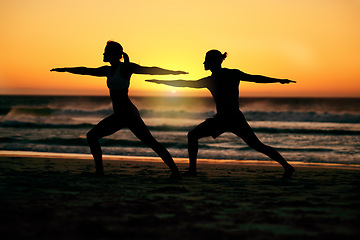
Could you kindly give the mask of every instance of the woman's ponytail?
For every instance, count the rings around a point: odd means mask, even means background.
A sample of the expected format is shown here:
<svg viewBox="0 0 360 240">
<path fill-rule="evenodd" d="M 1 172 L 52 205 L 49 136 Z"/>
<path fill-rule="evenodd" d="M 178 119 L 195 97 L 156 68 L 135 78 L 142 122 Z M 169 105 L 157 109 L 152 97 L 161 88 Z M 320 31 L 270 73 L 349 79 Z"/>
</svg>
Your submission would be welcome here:
<svg viewBox="0 0 360 240">
<path fill-rule="evenodd" d="M 130 63 L 129 57 L 124 51 L 123 53 L 124 63 L 126 64 Z"/>
<path fill-rule="evenodd" d="M 227 56 L 228 55 L 226 51 L 223 55 L 222 53 L 222 60 L 224 60 Z"/>
</svg>

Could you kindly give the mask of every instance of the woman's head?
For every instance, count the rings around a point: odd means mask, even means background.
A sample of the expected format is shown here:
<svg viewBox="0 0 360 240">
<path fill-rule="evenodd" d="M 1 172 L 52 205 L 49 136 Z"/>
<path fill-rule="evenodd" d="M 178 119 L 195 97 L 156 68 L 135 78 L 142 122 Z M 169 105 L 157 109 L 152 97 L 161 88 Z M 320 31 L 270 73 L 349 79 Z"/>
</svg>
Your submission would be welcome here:
<svg viewBox="0 0 360 240">
<path fill-rule="evenodd" d="M 220 51 L 216 50 L 211 50 L 207 52 L 206 55 L 204 63 L 205 70 L 210 70 L 212 69 L 221 67 L 221 65 L 223 61 L 227 56 L 227 55 L 226 51 L 223 55 Z"/>
<path fill-rule="evenodd" d="M 127 54 L 123 52 L 123 47 L 118 42 L 112 41 L 108 41 L 104 52 L 104 62 L 106 62 L 117 61 L 123 57 L 124 57 L 125 62 L 129 62 L 129 60 Z"/>
</svg>

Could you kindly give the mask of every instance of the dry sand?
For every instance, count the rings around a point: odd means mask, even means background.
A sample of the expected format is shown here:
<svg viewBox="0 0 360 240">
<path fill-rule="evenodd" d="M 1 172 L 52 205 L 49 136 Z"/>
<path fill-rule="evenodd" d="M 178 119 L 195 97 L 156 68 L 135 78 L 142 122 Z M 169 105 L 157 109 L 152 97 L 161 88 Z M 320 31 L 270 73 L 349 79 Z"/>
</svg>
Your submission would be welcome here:
<svg viewBox="0 0 360 240">
<path fill-rule="evenodd" d="M 123 158 L 119 161 L 109 160 L 120 157 L 109 157 L 104 162 L 106 177 L 95 177 L 88 173 L 93 171 L 93 162 L 89 156 L 19 156 L 3 155 L 0 159 L 1 222 L 0 227 L 1 239 L 142 239 L 177 239 L 181 240 L 196 239 L 329 239 L 354 239 L 360 236 L 360 170 L 321 165 L 309 166 L 295 163 L 296 171 L 292 180 L 280 181 L 282 170 L 278 165 L 249 162 L 219 161 L 199 161 L 199 177 L 187 177 L 177 181 L 169 179 L 169 171 L 163 162 L 153 158 Z M 180 169 L 185 170 L 187 166 L 186 160 L 175 159 Z"/>
</svg>

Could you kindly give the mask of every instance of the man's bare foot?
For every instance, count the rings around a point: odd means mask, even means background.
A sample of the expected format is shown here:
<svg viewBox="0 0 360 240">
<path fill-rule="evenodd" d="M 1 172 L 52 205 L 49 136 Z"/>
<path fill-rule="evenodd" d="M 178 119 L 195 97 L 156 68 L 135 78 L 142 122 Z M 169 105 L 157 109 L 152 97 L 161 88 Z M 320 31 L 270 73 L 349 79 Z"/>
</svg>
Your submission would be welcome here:
<svg viewBox="0 0 360 240">
<path fill-rule="evenodd" d="M 87 177 L 102 177 L 104 176 L 104 172 L 100 173 L 94 172 L 84 172 L 80 174 L 80 176 Z"/>
<path fill-rule="evenodd" d="M 104 171 L 102 170 L 98 171 L 100 170 L 96 170 L 95 175 L 101 177 L 105 176 L 104 175 Z"/>
<path fill-rule="evenodd" d="M 291 166 L 290 166 L 286 168 L 285 167 L 285 171 L 283 175 L 282 179 L 290 179 L 292 175 L 295 171 L 295 168 Z"/>
<path fill-rule="evenodd" d="M 176 173 L 173 172 L 172 174 L 171 172 L 170 179 L 175 180 L 181 180 L 182 178 L 182 174 L 181 176 L 180 172 L 176 172 Z"/>
<path fill-rule="evenodd" d="M 189 171 L 191 170 L 188 171 L 183 173 L 183 176 L 188 177 L 196 177 L 197 176 L 197 172 L 195 171 Z"/>
</svg>

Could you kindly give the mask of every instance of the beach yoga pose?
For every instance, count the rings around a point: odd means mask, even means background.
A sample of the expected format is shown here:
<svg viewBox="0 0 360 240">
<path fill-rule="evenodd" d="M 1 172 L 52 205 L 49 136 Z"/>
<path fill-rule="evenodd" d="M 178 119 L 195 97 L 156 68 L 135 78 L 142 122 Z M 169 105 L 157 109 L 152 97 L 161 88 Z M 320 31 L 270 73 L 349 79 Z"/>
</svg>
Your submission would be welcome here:
<svg viewBox="0 0 360 240">
<path fill-rule="evenodd" d="M 132 74 L 139 74 L 162 75 L 171 74 L 175 75 L 180 74 L 188 74 L 185 72 L 168 70 L 156 67 L 144 67 L 130 62 L 127 54 L 123 52 L 123 48 L 119 43 L 112 41 L 108 41 L 104 52 L 103 62 L 109 62 L 111 66 L 104 66 L 96 68 L 79 67 L 55 68 L 50 71 L 63 72 L 67 72 L 75 74 L 88 75 L 100 77 L 107 77 L 107 85 L 109 89 L 113 107 L 113 114 L 100 121 L 96 126 L 87 133 L 87 138 L 89 146 L 95 162 L 96 170 L 96 175 L 104 175 L 102 159 L 102 150 L 98 140 L 104 137 L 112 134 L 125 127 L 129 128 L 133 134 L 157 153 L 167 165 L 170 169 L 172 173 L 171 177 L 179 177 L 180 173 L 169 152 L 154 138 L 141 118 L 137 108 L 131 101 L 128 95 L 128 90 L 130 82 L 130 78 Z M 119 61 L 124 57 L 124 62 Z"/>
<path fill-rule="evenodd" d="M 205 137 L 211 136 L 215 139 L 225 132 L 232 132 L 242 139 L 252 148 L 266 155 L 283 166 L 284 170 L 283 178 L 290 178 L 295 170 L 275 149 L 262 143 L 257 137 L 247 122 L 243 114 L 239 109 L 239 88 L 240 80 L 258 83 L 276 83 L 287 84 L 294 81 L 283 79 L 279 79 L 256 75 L 247 74 L 237 69 L 232 69 L 222 68 L 221 64 L 226 57 L 227 53 L 222 54 L 219 50 L 211 50 L 207 52 L 204 63 L 205 70 L 210 70 L 212 75 L 195 81 L 179 80 L 168 81 L 166 80 L 145 80 L 154 83 L 164 84 L 177 87 L 206 88 L 210 91 L 215 101 L 217 113 L 214 117 L 207 119 L 188 132 L 189 171 L 185 174 L 191 176 L 196 176 L 197 172 L 196 164 L 198 151 L 198 140 Z"/>
</svg>

